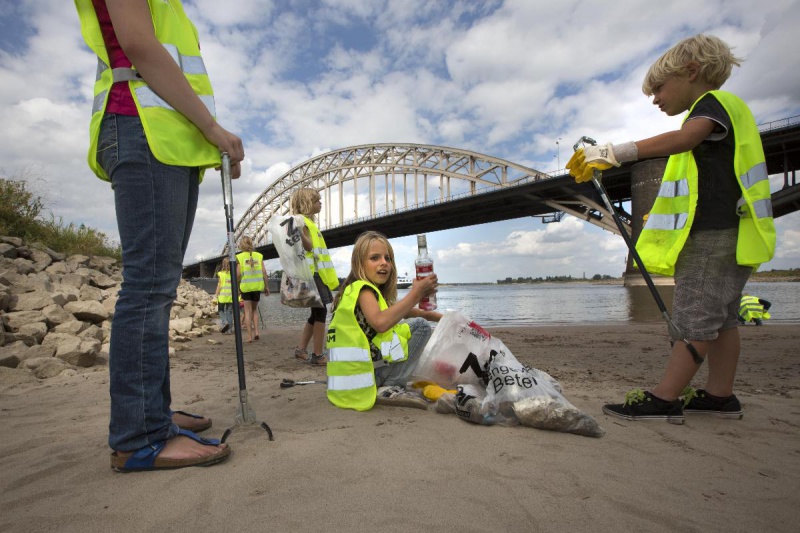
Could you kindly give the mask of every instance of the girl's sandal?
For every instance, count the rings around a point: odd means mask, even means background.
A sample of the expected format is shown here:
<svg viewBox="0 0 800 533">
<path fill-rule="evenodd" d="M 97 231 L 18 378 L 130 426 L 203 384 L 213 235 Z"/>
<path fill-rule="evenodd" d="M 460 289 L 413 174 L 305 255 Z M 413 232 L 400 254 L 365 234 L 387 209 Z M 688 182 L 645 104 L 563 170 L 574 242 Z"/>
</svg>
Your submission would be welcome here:
<svg viewBox="0 0 800 533">
<path fill-rule="evenodd" d="M 319 356 L 314 353 L 312 353 L 310 359 L 310 363 L 311 365 L 322 366 L 326 365 L 328 361 L 327 360 L 325 355 L 319 355 Z"/>
<path fill-rule="evenodd" d="M 296 348 L 294 353 L 294 357 L 298 360 L 302 362 L 307 362 L 308 360 L 308 355 L 307 350 Z"/>
</svg>

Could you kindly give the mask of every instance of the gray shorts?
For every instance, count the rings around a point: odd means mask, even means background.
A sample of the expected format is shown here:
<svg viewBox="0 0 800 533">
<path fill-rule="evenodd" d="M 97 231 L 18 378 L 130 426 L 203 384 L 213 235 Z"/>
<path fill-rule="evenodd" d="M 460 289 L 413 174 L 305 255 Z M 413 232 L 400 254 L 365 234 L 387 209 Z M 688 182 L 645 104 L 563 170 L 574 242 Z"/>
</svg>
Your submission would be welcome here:
<svg viewBox="0 0 800 533">
<path fill-rule="evenodd" d="M 752 271 L 751 267 L 739 266 L 736 261 L 736 248 L 739 229 L 700 231 L 690 235 L 677 260 L 675 272 L 675 288 L 672 310 L 673 322 L 687 340 L 708 341 L 716 339 L 720 331 L 735 328 L 738 324 L 738 309 L 743 289 Z"/>
</svg>

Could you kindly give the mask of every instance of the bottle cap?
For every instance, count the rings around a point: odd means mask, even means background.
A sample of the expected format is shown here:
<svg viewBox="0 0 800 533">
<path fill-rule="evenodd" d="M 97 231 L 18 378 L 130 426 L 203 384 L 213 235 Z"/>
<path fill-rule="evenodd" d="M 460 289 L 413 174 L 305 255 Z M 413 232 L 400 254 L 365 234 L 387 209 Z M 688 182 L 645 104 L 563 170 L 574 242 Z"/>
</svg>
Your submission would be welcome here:
<svg viewBox="0 0 800 533">
<path fill-rule="evenodd" d="M 426 235 L 424 234 L 419 234 L 418 233 L 417 238 L 418 247 L 427 247 Z"/>
</svg>

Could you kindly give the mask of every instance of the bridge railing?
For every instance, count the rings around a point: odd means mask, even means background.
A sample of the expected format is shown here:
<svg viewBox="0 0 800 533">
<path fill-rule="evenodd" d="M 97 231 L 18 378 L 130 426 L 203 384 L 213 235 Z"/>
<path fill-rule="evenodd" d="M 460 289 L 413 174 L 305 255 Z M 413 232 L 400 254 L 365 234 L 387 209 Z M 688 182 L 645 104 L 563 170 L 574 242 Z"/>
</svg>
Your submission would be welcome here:
<svg viewBox="0 0 800 533">
<path fill-rule="evenodd" d="M 795 115 L 795 116 L 779 119 L 772 121 L 760 124 L 758 126 L 759 131 L 763 133 L 764 132 L 771 131 L 777 129 L 793 126 L 800 124 L 800 115 Z"/>
</svg>

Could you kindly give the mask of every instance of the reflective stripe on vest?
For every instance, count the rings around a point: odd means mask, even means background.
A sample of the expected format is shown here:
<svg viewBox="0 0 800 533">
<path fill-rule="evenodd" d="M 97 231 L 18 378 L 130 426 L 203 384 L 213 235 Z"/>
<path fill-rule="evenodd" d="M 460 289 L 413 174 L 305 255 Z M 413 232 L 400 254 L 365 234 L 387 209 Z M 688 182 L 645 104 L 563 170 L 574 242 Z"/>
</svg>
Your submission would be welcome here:
<svg viewBox="0 0 800 533">
<path fill-rule="evenodd" d="M 308 217 L 304 216 L 304 220 L 309 232 L 312 243 L 312 250 L 306 252 L 306 262 L 313 273 L 318 272 L 321 280 L 329 289 L 334 290 L 340 285 L 330 255 L 323 237 L 315 223 Z"/>
<path fill-rule="evenodd" d="M 98 20 L 91 0 L 75 0 L 84 39 L 97 56 L 99 61 L 93 95 L 88 164 L 98 177 L 107 181 L 109 177 L 97 161 L 98 139 L 110 88 L 114 82 L 128 83 L 151 151 L 160 162 L 169 165 L 199 168 L 202 174 L 205 168 L 214 167 L 220 164 L 220 150 L 208 141 L 197 127 L 163 100 L 131 69 L 110 69 L 110 63 Z M 196 95 L 201 99 L 211 114 L 215 115 L 213 90 L 200 53 L 196 28 L 187 17 L 179 0 L 148 0 L 155 35 L 179 66 Z"/>
<path fill-rule="evenodd" d="M 711 91 L 712 95 L 719 101 L 729 115 L 736 144 L 734 168 L 743 195 L 736 208 L 740 218 L 737 245 L 737 264 L 757 268 L 760 263 L 770 260 L 774 254 L 775 236 L 768 179 L 762 145 L 758 129 L 748 107 L 738 97 L 723 91 Z M 697 201 L 698 173 L 693 154 L 689 151 L 671 156 L 664 174 L 659 192 L 636 245 L 637 250 L 647 270 L 653 273 L 672 276 L 677 259 L 689 234 L 694 217 Z M 687 115 L 691 113 L 696 101 Z"/>
<path fill-rule="evenodd" d="M 257 252 L 242 252 L 236 255 L 237 262 L 240 267 L 242 276 L 239 284 L 242 292 L 259 292 L 263 291 L 265 287 L 264 282 L 264 277 L 262 267 L 263 255 Z"/>
</svg>

